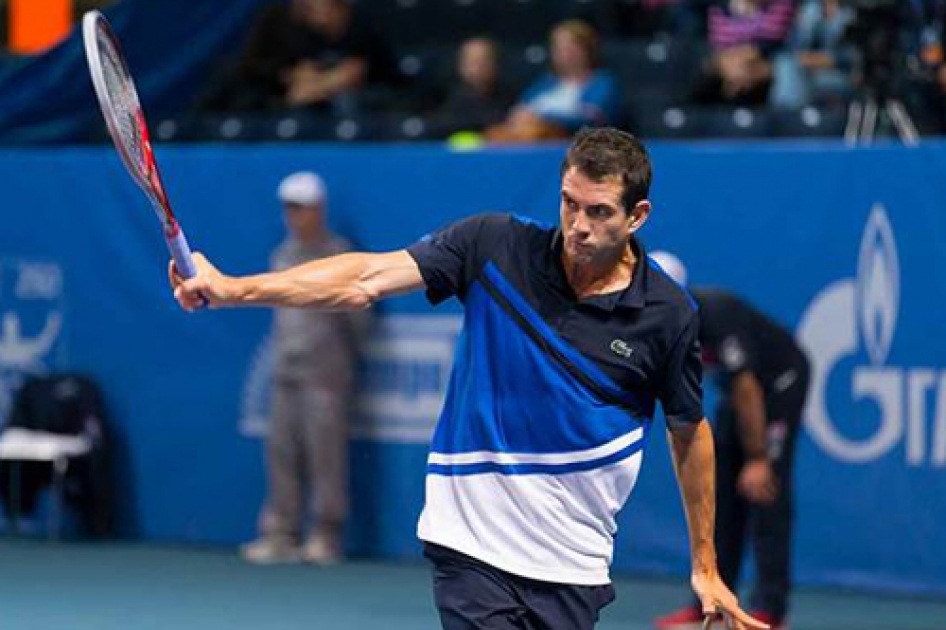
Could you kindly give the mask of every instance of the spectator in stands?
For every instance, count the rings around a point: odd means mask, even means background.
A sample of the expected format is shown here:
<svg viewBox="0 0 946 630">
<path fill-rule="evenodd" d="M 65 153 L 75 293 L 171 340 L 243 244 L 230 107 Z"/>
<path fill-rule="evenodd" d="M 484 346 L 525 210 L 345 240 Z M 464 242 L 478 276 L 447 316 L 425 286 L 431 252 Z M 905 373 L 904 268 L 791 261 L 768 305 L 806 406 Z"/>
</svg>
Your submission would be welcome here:
<svg viewBox="0 0 946 630">
<path fill-rule="evenodd" d="M 609 72 L 599 68 L 598 51 L 599 42 L 596 31 L 586 23 L 578 20 L 568 20 L 553 28 L 550 40 L 552 71 L 539 79 L 525 92 L 504 123 L 488 130 L 487 139 L 494 141 L 526 142 L 567 137 L 584 126 L 598 126 L 613 123 L 618 115 L 618 92 L 616 80 Z"/>
<path fill-rule="evenodd" d="M 924 119 L 929 119 L 936 127 L 935 132 L 946 133 L 946 51 L 946 0 L 914 0 L 911 6 L 912 35 L 914 40 L 912 47 L 916 52 L 917 66 L 920 72 L 916 87 L 922 96 L 920 107 Z"/>
<path fill-rule="evenodd" d="M 708 10 L 709 37 L 712 55 L 704 76 L 694 92 L 694 101 L 705 104 L 729 104 L 751 106 L 763 105 L 767 100 L 773 76 L 772 58 L 784 45 L 792 28 L 794 13 L 794 0 L 728 0 L 725 6 L 711 6 Z"/>
<path fill-rule="evenodd" d="M 487 38 L 478 37 L 466 40 L 460 47 L 457 58 L 457 81 L 451 88 L 444 102 L 434 116 L 435 123 L 441 133 L 445 135 L 466 131 L 481 132 L 490 126 L 502 122 L 515 100 L 514 95 L 501 80 L 499 69 L 499 49 L 495 42 Z"/>
<path fill-rule="evenodd" d="M 841 0 L 806 0 L 799 9 L 793 33 L 787 50 L 776 55 L 774 62 L 774 82 L 770 101 L 774 106 L 784 108 L 797 108 L 813 103 L 842 102 L 851 96 L 853 86 L 852 71 L 856 62 L 856 52 L 847 37 L 848 30 L 855 18 L 854 8 L 842 5 Z"/>
<path fill-rule="evenodd" d="M 381 38 L 364 22 L 357 18 L 350 0 L 293 0 L 289 4 L 275 3 L 267 7 L 260 17 L 233 75 L 209 98 L 205 108 L 216 111 L 275 111 L 297 108 L 316 108 L 331 109 L 341 114 L 349 114 L 358 109 L 360 95 L 367 84 L 391 81 L 395 76 L 393 57 Z"/>
<path fill-rule="evenodd" d="M 342 313 L 286 308 L 276 310 L 273 335 L 275 349 L 272 409 L 267 446 L 268 497 L 260 518 L 261 538 L 242 547 L 242 556 L 249 562 L 263 564 L 305 561 L 320 565 L 336 563 L 342 559 L 342 532 L 348 504 L 347 488 L 348 416 L 354 384 L 357 352 L 367 327 L 366 311 Z M 278 190 L 290 234 L 272 255 L 271 268 L 280 270 L 315 259 L 341 254 L 349 249 L 348 243 L 330 232 L 325 223 L 326 190 L 323 181 L 313 172 L 299 172 L 284 178 Z M 307 529 L 311 507 L 315 523 L 303 545 L 303 535 Z"/>
</svg>

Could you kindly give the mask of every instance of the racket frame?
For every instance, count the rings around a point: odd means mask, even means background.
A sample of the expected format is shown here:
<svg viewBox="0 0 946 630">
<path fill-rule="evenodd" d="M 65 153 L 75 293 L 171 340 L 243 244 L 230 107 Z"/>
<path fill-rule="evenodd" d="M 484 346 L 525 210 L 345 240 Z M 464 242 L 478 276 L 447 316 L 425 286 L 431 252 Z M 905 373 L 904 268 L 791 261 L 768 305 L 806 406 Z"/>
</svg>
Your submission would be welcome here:
<svg viewBox="0 0 946 630">
<path fill-rule="evenodd" d="M 105 16 L 100 11 L 92 10 L 83 15 L 82 25 L 85 54 L 94 88 L 109 134 L 126 169 L 145 195 L 162 225 L 164 236 L 179 273 L 185 278 L 196 276 L 196 270 L 187 241 L 173 212 L 160 175 L 154 154 L 146 121 L 134 82 L 118 39 Z M 109 53 L 121 74 L 120 80 L 127 91 L 126 98 L 130 99 L 134 107 L 135 124 L 141 140 L 142 163 L 138 164 L 123 140 L 117 120 L 119 113 L 118 105 L 112 102 L 105 75 L 103 57 Z M 105 40 L 108 51 L 102 50 L 99 37 Z"/>
</svg>

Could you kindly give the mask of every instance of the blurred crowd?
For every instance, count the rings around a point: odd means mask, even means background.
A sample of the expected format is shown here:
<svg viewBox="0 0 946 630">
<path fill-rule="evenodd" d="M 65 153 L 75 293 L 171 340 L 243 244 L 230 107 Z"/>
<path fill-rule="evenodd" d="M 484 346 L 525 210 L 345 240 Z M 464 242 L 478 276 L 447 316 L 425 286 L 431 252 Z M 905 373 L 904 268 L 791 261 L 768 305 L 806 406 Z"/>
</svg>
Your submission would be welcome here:
<svg viewBox="0 0 946 630">
<path fill-rule="evenodd" d="M 452 138 L 459 143 L 532 141 L 565 138 L 581 126 L 611 124 L 646 137 L 838 136 L 851 131 L 851 110 L 870 101 L 878 104 L 876 115 L 867 114 L 879 135 L 898 130 L 886 102 L 894 100 L 901 118 L 925 135 L 946 133 L 946 60 L 942 49 L 946 30 L 946 0 L 261 0 L 259 13 L 243 39 L 206 75 L 200 95 L 167 120 L 154 122 L 160 140 L 411 140 Z M 111 2 L 104 0 L 76 0 L 76 13 Z"/>
<path fill-rule="evenodd" d="M 946 17 L 946 0 L 460 0 L 426 3 L 415 0 L 376 2 L 349 0 L 293 0 L 265 6 L 241 52 L 225 63 L 193 111 L 213 115 L 299 115 L 325 119 L 412 118 L 417 137 L 454 138 L 458 141 L 518 142 L 562 138 L 584 125 L 613 124 L 646 135 L 660 135 L 649 121 L 672 122 L 671 112 L 730 109 L 745 113 L 818 111 L 844 113 L 852 101 L 898 99 L 925 134 L 946 131 L 946 68 L 942 47 Z"/>
</svg>

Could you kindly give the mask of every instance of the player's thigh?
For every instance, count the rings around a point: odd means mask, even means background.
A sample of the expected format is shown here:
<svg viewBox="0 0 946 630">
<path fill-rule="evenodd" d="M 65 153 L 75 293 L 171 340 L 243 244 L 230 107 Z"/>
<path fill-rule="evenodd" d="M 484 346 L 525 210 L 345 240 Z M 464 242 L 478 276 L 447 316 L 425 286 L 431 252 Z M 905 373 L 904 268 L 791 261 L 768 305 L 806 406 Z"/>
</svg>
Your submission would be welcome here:
<svg viewBox="0 0 946 630">
<path fill-rule="evenodd" d="M 526 608 L 518 597 L 514 586 L 505 579 L 501 573 L 471 559 L 465 559 L 449 551 L 429 546 L 424 553 L 433 564 L 433 596 L 444 630 L 530 630 L 526 622 Z"/>
<path fill-rule="evenodd" d="M 529 612 L 527 617 L 529 630 L 592 630 L 598 621 L 601 610 L 615 600 L 615 593 L 613 585 L 585 586 L 539 583 L 534 583 L 527 588 L 525 600 Z"/>
</svg>

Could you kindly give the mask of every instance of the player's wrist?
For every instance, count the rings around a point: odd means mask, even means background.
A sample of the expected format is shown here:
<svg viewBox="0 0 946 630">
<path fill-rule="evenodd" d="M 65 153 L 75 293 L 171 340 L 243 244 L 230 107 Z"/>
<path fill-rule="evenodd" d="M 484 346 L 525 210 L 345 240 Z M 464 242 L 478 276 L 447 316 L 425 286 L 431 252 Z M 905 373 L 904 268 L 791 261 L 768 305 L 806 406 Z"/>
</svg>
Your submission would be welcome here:
<svg viewBox="0 0 946 630">
<path fill-rule="evenodd" d="M 710 577 L 718 574 L 717 557 L 716 558 L 715 545 L 708 544 L 692 550 L 691 557 L 691 572 L 693 576 Z"/>
<path fill-rule="evenodd" d="M 718 574 L 718 569 L 715 556 L 714 554 L 711 559 L 694 559 L 692 563 L 691 573 L 693 577 L 697 577 L 703 579 L 708 579 L 716 577 Z"/>
<path fill-rule="evenodd" d="M 253 292 L 252 287 L 251 278 L 229 277 L 224 276 L 223 281 L 224 289 L 222 298 L 225 303 L 235 305 L 250 302 Z"/>
</svg>

